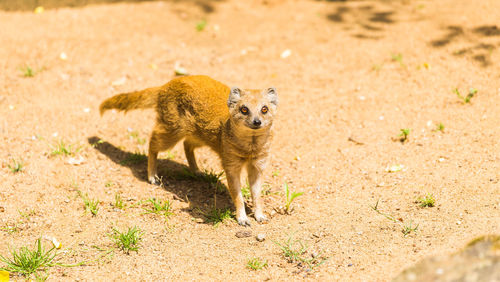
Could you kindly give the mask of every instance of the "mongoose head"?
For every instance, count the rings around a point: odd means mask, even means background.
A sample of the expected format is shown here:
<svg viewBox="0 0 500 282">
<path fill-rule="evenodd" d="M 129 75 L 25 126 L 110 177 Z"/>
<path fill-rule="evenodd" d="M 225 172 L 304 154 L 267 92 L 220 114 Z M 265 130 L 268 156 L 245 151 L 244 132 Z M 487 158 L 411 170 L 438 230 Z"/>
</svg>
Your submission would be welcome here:
<svg viewBox="0 0 500 282">
<path fill-rule="evenodd" d="M 274 116 L 276 112 L 278 102 L 277 91 L 273 87 L 262 90 L 243 90 L 236 87 L 232 87 L 229 95 L 228 104 L 231 120 L 238 126 L 242 126 L 254 130 L 265 130 L 270 128 L 272 124 Z"/>
</svg>

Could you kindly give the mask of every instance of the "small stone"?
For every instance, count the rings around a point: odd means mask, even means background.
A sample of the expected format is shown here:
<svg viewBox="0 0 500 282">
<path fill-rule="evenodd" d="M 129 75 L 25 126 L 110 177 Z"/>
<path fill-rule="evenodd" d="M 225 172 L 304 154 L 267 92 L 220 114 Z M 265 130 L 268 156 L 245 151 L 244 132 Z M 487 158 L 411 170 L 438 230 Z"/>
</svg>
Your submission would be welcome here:
<svg viewBox="0 0 500 282">
<path fill-rule="evenodd" d="M 354 265 L 351 263 L 350 263 L 346 266 L 351 267 Z"/>
<path fill-rule="evenodd" d="M 247 230 L 239 230 L 241 231 L 237 231 L 235 235 L 238 238 L 244 238 L 252 236 L 252 232 Z"/>
<path fill-rule="evenodd" d="M 0 212 L 4 212 L 5 210 L 5 208 L 1 206 L 0 207 Z"/>
<path fill-rule="evenodd" d="M 311 254 L 311 257 L 314 258 L 318 257 L 318 253 L 315 251 L 314 250 Z"/>
<path fill-rule="evenodd" d="M 266 237 L 265 234 L 261 233 L 256 236 L 256 240 L 260 242 L 264 241 Z"/>
<path fill-rule="evenodd" d="M 196 218 L 195 221 L 195 222 L 199 223 L 203 223 L 204 221 L 204 220 L 200 218 Z"/>
<path fill-rule="evenodd" d="M 284 59 L 288 57 L 292 54 L 292 51 L 289 49 L 287 49 L 283 51 L 280 56 L 283 60 Z"/>
</svg>

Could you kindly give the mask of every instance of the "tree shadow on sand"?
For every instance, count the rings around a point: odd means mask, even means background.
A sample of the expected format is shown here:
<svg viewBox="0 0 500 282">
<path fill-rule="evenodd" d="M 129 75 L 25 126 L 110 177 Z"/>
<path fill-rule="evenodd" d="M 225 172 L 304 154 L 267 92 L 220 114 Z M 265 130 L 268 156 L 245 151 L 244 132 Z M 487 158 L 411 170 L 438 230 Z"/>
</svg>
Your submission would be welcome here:
<svg viewBox="0 0 500 282">
<path fill-rule="evenodd" d="M 500 41 L 494 42 L 495 38 L 500 36 L 500 28 L 495 25 L 483 25 L 471 28 L 466 28 L 456 25 L 450 25 L 443 28 L 445 32 L 441 37 L 431 41 L 430 45 L 435 48 L 442 48 L 449 45 L 453 45 L 455 43 L 461 43 L 461 48 L 452 51 L 452 55 L 459 57 L 469 57 L 480 64 L 483 67 L 490 67 L 493 63 L 491 57 L 492 53 L 496 51 L 498 45 L 500 47 Z M 463 47 L 464 43 L 466 47 Z"/>
<path fill-rule="evenodd" d="M 371 2 L 360 6 L 352 6 L 346 1 L 328 1 L 335 5 L 336 4 L 335 10 L 330 13 L 326 16 L 331 22 L 344 25 L 344 28 L 353 32 L 352 36 L 362 39 L 378 39 L 382 38 L 382 31 L 386 30 L 387 25 L 396 23 L 394 10 L 390 10 L 386 7 L 378 7 L 375 3 Z"/>
<path fill-rule="evenodd" d="M 182 210 L 189 212 L 193 217 L 202 219 L 207 222 L 206 214 L 215 208 L 221 208 L 232 207 L 232 202 L 227 191 L 227 187 L 219 181 L 215 186 L 213 179 L 207 179 L 206 176 L 199 176 L 192 174 L 187 166 L 171 160 L 165 159 L 158 159 L 158 174 L 162 181 L 162 188 L 173 194 L 175 199 L 189 203 L 189 207 Z M 147 182 L 147 156 L 136 153 L 127 152 L 95 136 L 88 138 L 88 142 L 91 146 L 117 164 L 129 168 L 135 177 L 142 181 Z"/>
<path fill-rule="evenodd" d="M 7 0 L 0 0 L 0 10 L 11 11 L 33 11 L 36 7 L 41 6 L 47 9 L 61 8 L 66 7 L 73 7 L 73 8 L 96 4 L 130 3 L 151 2 L 160 0 L 15 0 L 11 1 Z M 201 9 L 205 13 L 212 13 L 216 11 L 215 4 L 224 0 L 185 0 L 181 1 L 173 0 L 161 0 L 163 3 L 168 1 L 176 3 L 180 2 L 193 4 Z"/>
</svg>

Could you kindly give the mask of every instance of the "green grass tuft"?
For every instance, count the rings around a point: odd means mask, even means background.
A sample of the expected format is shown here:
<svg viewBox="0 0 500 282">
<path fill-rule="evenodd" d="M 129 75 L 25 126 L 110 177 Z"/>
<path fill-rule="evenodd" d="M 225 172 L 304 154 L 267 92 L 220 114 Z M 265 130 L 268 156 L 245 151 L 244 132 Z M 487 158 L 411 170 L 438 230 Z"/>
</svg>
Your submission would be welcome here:
<svg viewBox="0 0 500 282">
<path fill-rule="evenodd" d="M 197 22 L 196 26 L 196 30 L 199 31 L 203 31 L 205 28 L 207 24 L 207 21 L 203 19 L 204 20 L 202 20 L 198 22 Z"/>
<path fill-rule="evenodd" d="M 125 232 L 120 231 L 113 227 L 113 232 L 110 236 L 114 241 L 116 246 L 128 254 L 132 251 L 138 252 L 142 238 L 143 233 L 138 227 L 134 226 L 135 227 L 130 228 Z"/>
<path fill-rule="evenodd" d="M 171 211 L 172 210 L 171 206 L 171 202 L 168 200 L 164 201 L 158 200 L 154 198 L 150 198 L 146 202 L 151 204 L 151 208 L 143 208 L 146 212 L 144 213 L 148 214 L 151 213 L 161 215 L 168 217 L 173 214 Z"/>
<path fill-rule="evenodd" d="M 12 173 L 16 173 L 20 172 L 24 170 L 24 162 L 21 160 L 12 159 L 10 164 L 7 165 L 8 169 L 9 168 Z"/>
<path fill-rule="evenodd" d="M 125 204 L 120 194 L 118 193 L 116 193 L 115 196 L 115 201 L 113 205 L 116 208 L 120 209 L 124 209 L 126 205 Z"/>
<path fill-rule="evenodd" d="M 64 140 L 60 140 L 53 145 L 51 145 L 51 150 L 52 150 L 50 154 L 52 156 L 62 155 L 69 156 L 73 156 L 80 151 L 82 147 L 72 144 L 67 144 Z"/>
<path fill-rule="evenodd" d="M 445 127 L 443 123 L 440 123 L 437 125 L 436 126 L 435 132 L 436 131 L 444 132 Z"/>
<path fill-rule="evenodd" d="M 417 200 L 420 205 L 420 207 L 434 207 L 435 205 L 435 200 L 432 194 L 428 194 L 424 197 L 422 197 Z"/>
<path fill-rule="evenodd" d="M 142 145 L 146 143 L 146 139 L 139 136 L 139 132 L 137 131 L 133 131 L 129 133 L 129 138 L 134 139 L 138 144 Z"/>
<path fill-rule="evenodd" d="M 274 242 L 281 250 L 283 255 L 289 263 L 305 264 L 311 269 L 313 269 L 324 263 L 328 259 L 319 256 L 318 254 L 314 255 L 308 255 L 307 252 L 308 248 L 306 244 L 305 244 L 300 240 L 294 240 L 293 236 L 289 236 L 288 239 L 282 242 Z"/>
<path fill-rule="evenodd" d="M 285 197 L 285 206 L 284 211 L 286 214 L 290 214 L 293 210 L 293 208 L 291 205 L 295 198 L 299 197 L 299 196 L 303 195 L 303 192 L 291 192 L 288 186 L 288 183 L 286 182 L 284 183 Z"/>
<path fill-rule="evenodd" d="M 99 210 L 99 205 L 100 201 L 97 199 L 91 199 L 89 198 L 87 193 L 83 194 L 82 192 L 78 190 L 77 192 L 84 202 L 84 205 L 85 211 L 90 211 L 93 216 L 96 216 Z"/>
<path fill-rule="evenodd" d="M 19 69 L 23 74 L 24 77 L 33 77 L 35 75 L 35 71 L 28 65 L 25 65 L 19 68 Z"/>
<path fill-rule="evenodd" d="M 471 99 L 476 95 L 478 91 L 474 88 L 470 88 L 468 93 L 466 97 L 462 96 L 457 87 L 456 89 L 455 87 L 454 92 L 457 96 L 457 97 L 461 99 L 464 104 L 470 103 Z"/>
<path fill-rule="evenodd" d="M 18 273 L 26 277 L 28 277 L 36 272 L 45 270 L 55 265 L 54 260 L 56 256 L 55 248 L 52 248 L 47 251 L 44 249 L 41 243 L 40 237 L 35 243 L 35 247 L 32 251 L 27 247 L 22 247 L 18 250 L 11 250 L 12 258 L 7 258 L 1 255 L 0 256 L 0 260 L 7 265 L 4 267 L 0 268 L 0 270 L 14 273 Z"/>
<path fill-rule="evenodd" d="M 247 261 L 247 268 L 254 270 L 260 270 L 268 266 L 267 261 L 259 258 L 252 258 Z"/>
<path fill-rule="evenodd" d="M 183 169 L 180 175 L 177 175 L 176 179 L 182 179 L 195 180 L 203 182 L 209 184 L 210 188 L 215 188 L 217 192 L 222 192 L 226 191 L 225 185 L 220 181 L 224 178 L 223 177 L 224 172 L 217 173 L 213 171 L 206 171 L 206 170 L 200 173 L 196 173 L 191 171 L 190 169 L 184 168 Z"/>
<path fill-rule="evenodd" d="M 401 218 L 396 219 L 395 217 L 389 214 L 381 212 L 378 208 L 378 207 L 380 200 L 377 200 L 376 204 L 374 206 L 370 207 L 379 214 L 383 216 L 389 220 L 400 225 L 402 228 L 401 232 L 403 233 L 405 237 L 408 235 L 412 233 L 416 233 L 417 230 L 419 225 L 413 226 L 413 223 L 411 219 L 409 222 L 406 222 Z"/>
<path fill-rule="evenodd" d="M 403 128 L 405 129 L 400 129 L 400 135 L 399 133 L 400 141 L 402 142 L 406 142 L 409 138 L 409 134 L 410 136 L 411 129 L 407 128 Z"/>
<path fill-rule="evenodd" d="M 229 208 L 222 209 L 214 208 L 204 215 L 206 218 L 206 222 L 211 223 L 216 227 L 220 224 L 227 220 L 231 220 L 234 219 L 234 215 Z"/>
</svg>

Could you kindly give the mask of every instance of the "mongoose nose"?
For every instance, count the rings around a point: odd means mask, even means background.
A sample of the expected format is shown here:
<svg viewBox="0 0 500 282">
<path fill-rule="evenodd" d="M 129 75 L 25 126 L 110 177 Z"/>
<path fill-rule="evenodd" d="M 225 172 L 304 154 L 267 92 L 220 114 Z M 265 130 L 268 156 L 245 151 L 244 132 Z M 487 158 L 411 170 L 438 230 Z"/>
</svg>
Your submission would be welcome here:
<svg viewBox="0 0 500 282">
<path fill-rule="evenodd" d="M 253 125 L 258 126 L 262 125 L 261 124 L 261 121 L 258 119 L 256 119 L 253 121 Z"/>
</svg>

